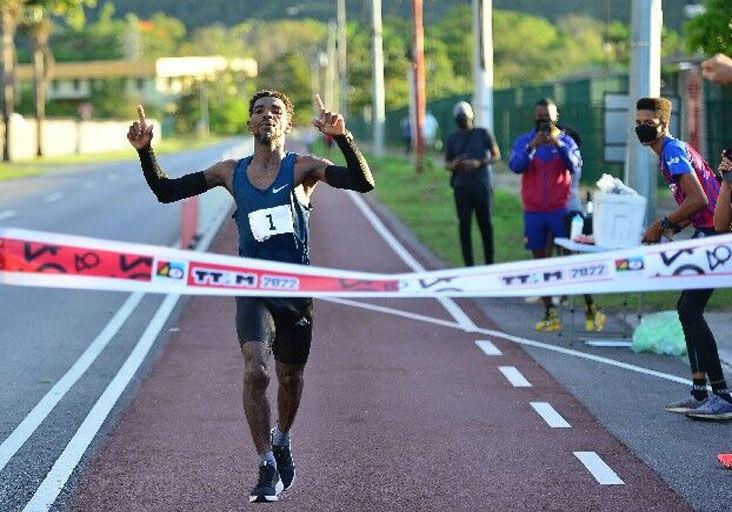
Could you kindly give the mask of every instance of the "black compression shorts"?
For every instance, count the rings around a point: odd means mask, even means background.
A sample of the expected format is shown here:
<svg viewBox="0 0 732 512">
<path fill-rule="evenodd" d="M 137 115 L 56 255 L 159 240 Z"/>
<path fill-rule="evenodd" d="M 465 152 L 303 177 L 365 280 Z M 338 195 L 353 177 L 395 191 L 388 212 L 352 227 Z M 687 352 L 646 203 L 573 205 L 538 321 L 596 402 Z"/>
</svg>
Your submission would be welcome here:
<svg viewBox="0 0 732 512">
<path fill-rule="evenodd" d="M 308 358 L 312 337 L 313 303 L 312 298 L 280 298 L 236 297 L 236 327 L 239 341 L 242 345 L 247 342 L 264 342 L 271 346 L 275 360 L 286 364 L 299 365 L 305 364 Z"/>
</svg>

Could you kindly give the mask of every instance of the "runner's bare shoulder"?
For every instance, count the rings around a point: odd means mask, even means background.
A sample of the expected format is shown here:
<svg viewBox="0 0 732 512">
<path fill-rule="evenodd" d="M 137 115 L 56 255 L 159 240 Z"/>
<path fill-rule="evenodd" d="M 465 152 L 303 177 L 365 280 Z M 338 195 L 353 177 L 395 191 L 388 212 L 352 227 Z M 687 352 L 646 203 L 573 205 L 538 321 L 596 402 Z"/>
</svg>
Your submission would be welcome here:
<svg viewBox="0 0 732 512">
<path fill-rule="evenodd" d="M 217 186 L 223 186 L 233 193 L 233 175 L 238 161 L 233 159 L 227 159 L 216 163 L 204 171 L 206 181 L 208 188 L 213 188 Z"/>
</svg>

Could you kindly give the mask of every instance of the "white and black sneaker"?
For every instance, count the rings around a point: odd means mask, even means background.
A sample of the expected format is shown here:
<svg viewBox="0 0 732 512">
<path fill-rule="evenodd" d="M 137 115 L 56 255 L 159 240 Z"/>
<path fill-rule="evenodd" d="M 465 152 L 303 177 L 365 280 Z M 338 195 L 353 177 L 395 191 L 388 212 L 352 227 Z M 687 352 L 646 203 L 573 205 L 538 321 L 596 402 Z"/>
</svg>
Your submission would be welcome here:
<svg viewBox="0 0 732 512">
<path fill-rule="evenodd" d="M 278 498 L 283 489 L 283 484 L 278 471 L 274 465 L 264 462 L 259 465 L 259 475 L 257 484 L 250 493 L 250 503 L 258 502 L 273 502 L 278 501 Z"/>
<path fill-rule="evenodd" d="M 293 484 L 295 477 L 295 466 L 291 451 L 291 446 L 289 442 L 287 446 L 280 446 L 273 444 L 272 449 L 279 473 L 285 490 L 289 489 Z"/>
</svg>

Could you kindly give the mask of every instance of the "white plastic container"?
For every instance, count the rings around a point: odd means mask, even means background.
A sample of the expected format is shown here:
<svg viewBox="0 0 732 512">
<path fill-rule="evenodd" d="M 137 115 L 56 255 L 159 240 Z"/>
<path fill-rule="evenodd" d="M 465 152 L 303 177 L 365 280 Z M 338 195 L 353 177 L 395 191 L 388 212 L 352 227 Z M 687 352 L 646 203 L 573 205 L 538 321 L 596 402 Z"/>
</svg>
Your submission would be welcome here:
<svg viewBox="0 0 732 512">
<path fill-rule="evenodd" d="M 639 195 L 617 194 L 607 193 L 597 190 L 594 195 L 593 232 L 596 246 L 612 249 L 625 248 L 639 246 L 643 231 L 646 202 L 646 198 Z"/>
</svg>

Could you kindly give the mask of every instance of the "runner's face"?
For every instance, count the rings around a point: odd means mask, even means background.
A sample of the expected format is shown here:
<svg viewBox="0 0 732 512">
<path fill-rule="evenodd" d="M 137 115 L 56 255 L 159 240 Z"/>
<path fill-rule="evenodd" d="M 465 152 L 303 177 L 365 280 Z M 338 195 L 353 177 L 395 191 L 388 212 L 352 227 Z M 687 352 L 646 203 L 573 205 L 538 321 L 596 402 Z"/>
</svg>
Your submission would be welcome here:
<svg viewBox="0 0 732 512">
<path fill-rule="evenodd" d="M 253 106 L 251 116 L 249 122 L 249 128 L 252 134 L 261 142 L 267 144 L 282 138 L 288 133 L 291 126 L 291 121 L 284 102 L 278 98 L 266 96 L 258 99 Z"/>
</svg>

